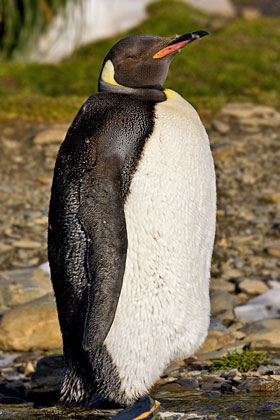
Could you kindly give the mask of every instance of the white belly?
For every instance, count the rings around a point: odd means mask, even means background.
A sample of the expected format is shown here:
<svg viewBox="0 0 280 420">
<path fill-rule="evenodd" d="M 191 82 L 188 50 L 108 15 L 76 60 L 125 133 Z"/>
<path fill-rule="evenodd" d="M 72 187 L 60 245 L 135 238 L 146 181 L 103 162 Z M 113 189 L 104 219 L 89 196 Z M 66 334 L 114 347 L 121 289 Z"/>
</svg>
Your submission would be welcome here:
<svg viewBox="0 0 280 420">
<path fill-rule="evenodd" d="M 169 91 L 169 99 L 156 105 L 156 120 L 153 133 L 146 143 L 141 160 L 131 182 L 130 192 L 125 205 L 125 211 L 128 239 L 127 259 L 122 289 L 114 321 L 105 342 L 107 348 L 120 375 L 122 390 L 128 399 L 134 399 L 148 390 L 160 376 L 167 365 L 173 360 L 185 358 L 193 354 L 203 342 L 207 333 L 210 312 L 209 289 L 210 264 L 213 246 L 215 227 L 216 201 L 214 168 L 207 135 L 195 110 L 177 93 Z"/>
</svg>

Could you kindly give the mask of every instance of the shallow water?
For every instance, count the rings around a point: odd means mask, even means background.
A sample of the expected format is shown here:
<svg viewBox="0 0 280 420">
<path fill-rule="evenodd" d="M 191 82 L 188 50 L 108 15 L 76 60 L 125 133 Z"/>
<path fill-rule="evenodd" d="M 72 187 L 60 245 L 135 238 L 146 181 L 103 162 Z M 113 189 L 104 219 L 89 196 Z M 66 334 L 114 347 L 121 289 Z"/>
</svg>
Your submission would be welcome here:
<svg viewBox="0 0 280 420">
<path fill-rule="evenodd" d="M 171 392 L 173 393 L 159 390 L 152 395 L 161 402 L 160 411 L 168 411 L 185 413 L 186 417 L 191 419 L 193 414 L 204 416 L 214 415 L 218 416 L 216 420 L 231 419 L 260 419 L 264 420 L 271 419 L 280 419 L 280 402 L 279 395 L 265 394 L 250 394 L 222 395 L 217 392 Z M 106 420 L 112 417 L 117 411 L 112 410 L 97 410 L 63 409 L 54 407 L 41 409 L 33 408 L 32 404 L 24 405 L 0 405 L 0 419 L 43 420 L 67 420 L 71 419 L 78 420 L 86 419 L 97 420 Z"/>
</svg>

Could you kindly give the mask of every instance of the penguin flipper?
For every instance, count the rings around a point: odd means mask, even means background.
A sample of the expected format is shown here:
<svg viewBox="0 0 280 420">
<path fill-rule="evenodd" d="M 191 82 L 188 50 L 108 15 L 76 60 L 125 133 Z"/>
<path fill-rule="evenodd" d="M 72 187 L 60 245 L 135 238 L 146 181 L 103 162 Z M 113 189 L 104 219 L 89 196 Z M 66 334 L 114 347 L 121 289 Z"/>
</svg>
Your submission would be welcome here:
<svg viewBox="0 0 280 420">
<path fill-rule="evenodd" d="M 121 190 L 121 179 L 117 157 L 106 158 L 106 165 L 97 165 L 85 174 L 80 191 L 80 205 L 79 218 L 87 237 L 87 248 L 86 269 L 88 281 L 88 304 L 84 326 L 83 345 L 84 350 L 92 349 L 103 344 L 113 322 L 121 290 L 125 267 L 127 247 L 127 238 L 125 218 Z"/>
</svg>

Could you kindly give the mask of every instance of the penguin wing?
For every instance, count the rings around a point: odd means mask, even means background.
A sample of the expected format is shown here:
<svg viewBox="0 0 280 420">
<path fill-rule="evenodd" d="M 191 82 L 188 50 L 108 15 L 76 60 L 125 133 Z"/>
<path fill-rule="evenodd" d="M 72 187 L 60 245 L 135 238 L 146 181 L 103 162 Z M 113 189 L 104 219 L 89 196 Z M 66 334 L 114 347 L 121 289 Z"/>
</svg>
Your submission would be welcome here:
<svg viewBox="0 0 280 420">
<path fill-rule="evenodd" d="M 113 156 L 106 158 L 106 162 L 102 161 L 91 170 L 85 174 L 80 190 L 80 205 L 79 218 L 87 237 L 86 268 L 88 283 L 88 303 L 84 328 L 83 341 L 83 349 L 88 350 L 103 343 L 113 322 L 121 290 L 126 261 L 127 241 L 126 227 L 121 189 L 121 180 L 117 158 Z"/>
</svg>

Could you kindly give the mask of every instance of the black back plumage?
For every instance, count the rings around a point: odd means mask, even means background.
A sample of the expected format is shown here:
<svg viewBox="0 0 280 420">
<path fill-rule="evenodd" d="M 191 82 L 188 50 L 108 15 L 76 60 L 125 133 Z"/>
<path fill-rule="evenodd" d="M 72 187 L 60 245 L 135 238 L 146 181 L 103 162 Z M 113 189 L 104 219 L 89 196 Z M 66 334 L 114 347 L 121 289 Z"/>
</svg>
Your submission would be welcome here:
<svg viewBox="0 0 280 420">
<path fill-rule="evenodd" d="M 88 99 L 79 112 L 72 124 L 58 154 L 54 175 L 49 215 L 49 258 L 53 285 L 56 297 L 59 317 L 63 338 L 64 349 L 68 370 L 65 381 L 67 390 L 64 400 L 71 404 L 81 404 L 81 397 L 86 405 L 92 396 L 97 393 L 109 399 L 116 398 L 106 394 L 106 375 L 118 381 L 117 372 L 113 372 L 109 356 L 102 345 L 113 321 L 122 283 L 126 260 L 127 240 L 123 206 L 129 190 L 130 181 L 145 143 L 153 129 L 154 111 L 154 100 L 146 100 L 128 95 L 109 93 L 97 93 Z M 110 374 L 95 370 L 97 356 L 107 360 L 99 365 L 110 370 Z M 73 381 L 78 382 L 82 392 L 72 396 L 70 390 Z"/>
</svg>

